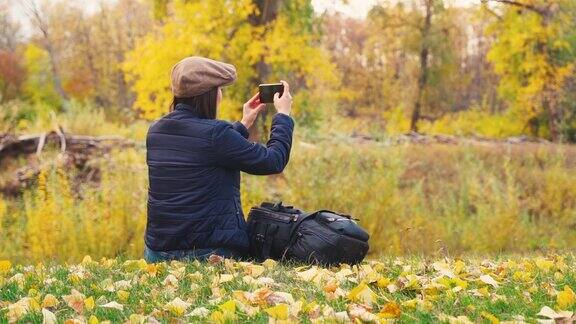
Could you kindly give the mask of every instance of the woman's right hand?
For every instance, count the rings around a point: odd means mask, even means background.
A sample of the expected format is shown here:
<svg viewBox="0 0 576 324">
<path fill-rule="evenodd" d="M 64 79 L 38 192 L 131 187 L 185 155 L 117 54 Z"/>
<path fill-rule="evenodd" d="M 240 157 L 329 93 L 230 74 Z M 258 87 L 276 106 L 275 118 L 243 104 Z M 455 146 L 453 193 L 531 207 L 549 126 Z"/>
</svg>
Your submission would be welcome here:
<svg viewBox="0 0 576 324">
<path fill-rule="evenodd" d="M 284 85 L 284 89 L 283 94 L 280 98 L 279 93 L 275 93 L 274 96 L 274 105 L 278 113 L 281 113 L 289 116 L 291 112 L 292 98 L 292 97 L 289 90 L 289 84 L 285 81 L 279 81 Z"/>
</svg>

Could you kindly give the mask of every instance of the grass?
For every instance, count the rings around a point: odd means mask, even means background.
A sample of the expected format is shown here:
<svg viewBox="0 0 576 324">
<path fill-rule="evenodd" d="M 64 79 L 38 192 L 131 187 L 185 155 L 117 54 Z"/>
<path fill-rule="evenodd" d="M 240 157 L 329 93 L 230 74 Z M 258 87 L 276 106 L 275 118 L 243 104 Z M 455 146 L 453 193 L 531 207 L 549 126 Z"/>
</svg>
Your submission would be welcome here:
<svg viewBox="0 0 576 324">
<path fill-rule="evenodd" d="M 473 259 L 455 259 L 390 258 L 368 261 L 358 266 L 341 265 L 337 267 L 327 268 L 276 263 L 269 260 L 261 264 L 211 258 L 209 262 L 179 262 L 148 264 L 142 260 L 103 259 L 95 261 L 86 256 L 80 264 L 60 265 L 12 266 L 7 262 L 0 262 L 0 321 L 41 322 L 44 316 L 51 316 L 43 308 L 56 316 L 59 322 L 72 319 L 94 323 L 102 321 L 142 323 L 153 319 L 163 322 L 190 321 L 267 323 L 270 319 L 309 322 L 385 321 L 396 318 L 400 322 L 428 322 L 451 321 L 459 317 L 460 321 L 490 322 L 520 320 L 533 321 L 546 318 L 537 314 L 546 306 L 557 311 L 574 311 L 576 307 L 576 269 L 573 255 L 548 255 L 544 256 L 500 258 L 491 260 Z"/>
</svg>

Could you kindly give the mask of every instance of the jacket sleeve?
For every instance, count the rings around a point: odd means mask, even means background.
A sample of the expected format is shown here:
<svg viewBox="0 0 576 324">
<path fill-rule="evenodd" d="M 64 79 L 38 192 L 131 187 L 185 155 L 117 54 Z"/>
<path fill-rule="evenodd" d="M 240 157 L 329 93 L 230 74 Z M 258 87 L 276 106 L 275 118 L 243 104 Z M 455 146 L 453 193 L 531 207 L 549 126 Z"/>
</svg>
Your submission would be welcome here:
<svg viewBox="0 0 576 324">
<path fill-rule="evenodd" d="M 237 121 L 232 124 L 232 128 L 242 135 L 245 139 L 248 139 L 249 135 L 249 131 L 248 130 L 241 122 Z"/>
<path fill-rule="evenodd" d="M 214 130 L 213 137 L 214 150 L 218 164 L 230 169 L 234 169 L 257 175 L 263 175 L 274 174 L 282 172 L 288 162 L 292 143 L 292 138 L 294 126 L 294 122 L 291 117 L 278 113 L 273 117 L 270 138 L 266 145 L 250 142 L 245 138 L 229 124 L 218 124 Z"/>
</svg>

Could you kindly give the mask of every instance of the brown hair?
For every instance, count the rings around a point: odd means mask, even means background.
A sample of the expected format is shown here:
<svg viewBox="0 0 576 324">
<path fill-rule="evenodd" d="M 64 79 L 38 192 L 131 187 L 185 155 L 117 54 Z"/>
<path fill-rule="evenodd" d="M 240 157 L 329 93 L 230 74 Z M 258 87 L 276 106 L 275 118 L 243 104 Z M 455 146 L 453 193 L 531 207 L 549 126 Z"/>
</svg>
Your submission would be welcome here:
<svg viewBox="0 0 576 324">
<path fill-rule="evenodd" d="M 174 97 L 172 103 L 170 107 L 170 111 L 173 111 L 177 104 L 181 103 L 190 106 L 188 109 L 192 110 L 199 118 L 204 119 L 216 119 L 217 105 L 218 88 L 216 87 L 203 94 L 194 97 L 178 98 Z"/>
</svg>

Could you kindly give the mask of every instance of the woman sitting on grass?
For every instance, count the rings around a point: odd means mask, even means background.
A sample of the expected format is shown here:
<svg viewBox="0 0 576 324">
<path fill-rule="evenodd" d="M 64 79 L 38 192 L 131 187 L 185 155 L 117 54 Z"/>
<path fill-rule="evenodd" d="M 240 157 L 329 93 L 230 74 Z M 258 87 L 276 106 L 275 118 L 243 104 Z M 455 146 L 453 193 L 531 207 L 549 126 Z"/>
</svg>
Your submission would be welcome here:
<svg viewBox="0 0 576 324">
<path fill-rule="evenodd" d="M 260 101 L 258 93 L 243 105 L 243 120 L 232 124 L 216 119 L 218 106 L 222 99 L 221 87 L 233 83 L 236 78 L 235 66 L 200 57 L 189 57 L 176 64 L 172 69 L 171 86 L 174 98 L 170 113 L 152 124 L 147 134 L 147 162 L 149 170 L 149 191 L 147 224 L 145 238 L 145 258 L 149 263 L 177 259 L 204 259 L 213 254 L 225 257 L 242 257 L 247 251 L 249 243 L 240 198 L 240 171 L 260 175 L 281 173 L 289 161 L 294 123 L 290 116 L 292 100 L 287 82 L 282 81 L 285 89 L 283 95 L 275 94 L 274 103 L 277 112 L 273 118 L 270 139 L 265 146 L 248 141 L 248 130 L 265 107 Z"/>
</svg>

